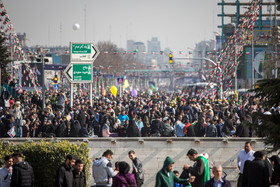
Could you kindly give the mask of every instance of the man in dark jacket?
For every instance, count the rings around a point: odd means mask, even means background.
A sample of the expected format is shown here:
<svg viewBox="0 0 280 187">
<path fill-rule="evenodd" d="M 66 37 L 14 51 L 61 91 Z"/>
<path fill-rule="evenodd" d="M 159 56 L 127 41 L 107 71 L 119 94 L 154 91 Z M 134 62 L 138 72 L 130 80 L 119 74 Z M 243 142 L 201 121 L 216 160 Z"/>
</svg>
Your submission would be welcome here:
<svg viewBox="0 0 280 187">
<path fill-rule="evenodd" d="M 132 150 L 128 152 L 128 155 L 129 157 L 132 161 L 133 169 L 132 173 L 134 174 L 136 181 L 137 187 L 141 187 L 144 182 L 143 166 L 141 161 L 136 157 L 136 155 L 135 151 Z"/>
<path fill-rule="evenodd" d="M 202 156 L 199 156 L 197 151 L 193 149 L 190 149 L 187 154 L 190 160 L 195 162 L 194 166 L 192 167 L 189 165 L 185 165 L 184 168 L 186 170 L 192 175 L 195 176 L 195 179 L 193 183 L 192 182 L 192 187 L 204 187 L 205 182 L 209 180 L 210 180 L 209 167 L 209 166 L 208 162 L 206 158 Z"/>
<path fill-rule="evenodd" d="M 210 180 L 205 183 L 205 187 L 214 187 L 218 186 L 225 187 L 231 187 L 231 183 L 227 180 L 223 178 L 222 177 L 222 166 L 214 166 L 212 170 L 212 171 L 214 175 L 214 177 Z"/>
<path fill-rule="evenodd" d="M 33 169 L 28 163 L 28 162 L 22 160 L 22 154 L 17 152 L 12 155 L 13 159 L 13 164 L 14 162 L 13 168 L 11 182 L 11 187 L 34 187 L 34 176 Z"/>
<path fill-rule="evenodd" d="M 155 115 L 155 119 L 152 121 L 151 128 L 151 135 L 155 137 L 157 137 L 161 136 L 160 132 L 162 128 L 162 121 L 159 120 L 160 117 L 157 115 Z"/>
<path fill-rule="evenodd" d="M 73 187 L 86 187 L 86 177 L 84 169 L 84 165 L 83 161 L 78 159 L 79 160 L 76 160 L 73 172 Z"/>
<path fill-rule="evenodd" d="M 245 163 L 243 172 L 242 187 L 269 187 L 269 169 L 267 163 L 266 165 L 264 161 L 265 159 L 265 154 L 261 151 L 256 151 L 254 154 L 255 159 L 253 161 L 247 160 Z"/>
<path fill-rule="evenodd" d="M 66 157 L 65 163 L 61 164 L 58 169 L 56 173 L 55 187 L 72 187 L 73 185 L 73 166 L 75 165 L 76 159 L 74 155 L 68 154 Z"/>
<path fill-rule="evenodd" d="M 233 125 L 233 116 L 230 115 L 229 117 L 225 122 L 223 126 L 223 129 L 222 130 L 226 136 L 232 136 L 233 133 L 234 135 L 235 131 L 235 127 Z"/>
</svg>

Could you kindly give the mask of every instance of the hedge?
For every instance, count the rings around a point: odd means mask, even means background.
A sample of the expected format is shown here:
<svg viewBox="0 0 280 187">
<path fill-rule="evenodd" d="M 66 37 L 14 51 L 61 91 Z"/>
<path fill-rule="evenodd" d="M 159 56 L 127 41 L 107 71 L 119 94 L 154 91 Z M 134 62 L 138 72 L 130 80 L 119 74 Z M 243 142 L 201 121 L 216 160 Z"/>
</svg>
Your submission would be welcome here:
<svg viewBox="0 0 280 187">
<path fill-rule="evenodd" d="M 33 168 L 34 173 L 35 177 L 35 187 L 45 187 L 54 186 L 56 171 L 58 169 L 59 165 L 63 163 L 67 154 L 72 154 L 76 156 L 85 162 L 85 168 L 87 177 L 87 181 L 89 181 L 90 172 L 90 168 L 91 162 L 89 158 L 89 150 L 86 143 L 82 143 L 78 142 L 77 144 L 71 143 L 68 141 L 63 141 L 59 142 L 55 141 L 48 142 L 44 140 L 38 142 L 27 142 L 15 144 L 14 143 L 8 144 L 4 142 L 0 142 L 0 162 L 3 166 L 5 156 L 10 155 L 14 152 L 19 152 L 23 153 L 25 159 Z"/>
</svg>

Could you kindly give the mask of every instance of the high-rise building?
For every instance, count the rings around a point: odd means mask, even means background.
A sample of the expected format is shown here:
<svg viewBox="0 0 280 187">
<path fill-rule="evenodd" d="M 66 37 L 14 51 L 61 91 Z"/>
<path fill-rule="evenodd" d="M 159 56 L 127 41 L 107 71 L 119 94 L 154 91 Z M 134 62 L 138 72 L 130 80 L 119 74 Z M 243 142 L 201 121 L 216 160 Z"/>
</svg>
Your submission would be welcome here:
<svg viewBox="0 0 280 187">
<path fill-rule="evenodd" d="M 161 50 L 160 41 L 159 42 L 157 37 L 152 37 L 152 40 L 151 41 L 147 41 L 148 45 L 147 44 L 148 48 L 148 53 L 156 52 L 158 54 L 160 51 Z"/>
</svg>

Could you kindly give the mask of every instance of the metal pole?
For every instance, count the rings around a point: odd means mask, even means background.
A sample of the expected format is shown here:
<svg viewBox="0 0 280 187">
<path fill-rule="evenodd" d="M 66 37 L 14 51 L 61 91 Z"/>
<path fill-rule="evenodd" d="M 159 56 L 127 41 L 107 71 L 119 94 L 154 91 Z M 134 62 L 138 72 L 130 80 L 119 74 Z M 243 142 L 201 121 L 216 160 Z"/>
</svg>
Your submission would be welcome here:
<svg viewBox="0 0 280 187">
<path fill-rule="evenodd" d="M 43 53 L 41 53 L 41 57 L 42 67 L 42 107 L 44 110 L 45 106 L 45 82 L 44 69 L 44 65 L 45 65 Z"/>
<path fill-rule="evenodd" d="M 73 106 L 73 98 L 74 100 L 73 95 L 73 85 L 74 84 L 70 83 L 70 105 L 71 109 Z"/>
<path fill-rule="evenodd" d="M 252 57 L 251 61 L 253 62 L 251 62 L 252 66 L 251 69 L 252 73 L 251 71 L 252 76 L 251 74 L 252 78 L 251 76 L 252 82 L 251 86 L 253 89 L 254 81 L 255 83 L 254 76 L 254 38 L 253 40 L 254 35 L 253 37 L 254 33 L 252 29 L 251 45 L 252 53 Z"/>
<path fill-rule="evenodd" d="M 237 80 L 238 82 L 237 77 L 237 59 L 236 52 L 237 54 L 236 45 L 235 48 L 235 58 L 234 58 L 235 60 L 234 64 L 235 62 L 235 90 L 237 93 Z"/>
<path fill-rule="evenodd" d="M 93 89 L 92 91 L 93 87 L 92 85 L 93 83 L 91 81 L 90 86 L 90 95 L 89 93 L 90 101 L 90 106 L 92 107 L 93 106 L 92 97 L 92 93 Z"/>
</svg>

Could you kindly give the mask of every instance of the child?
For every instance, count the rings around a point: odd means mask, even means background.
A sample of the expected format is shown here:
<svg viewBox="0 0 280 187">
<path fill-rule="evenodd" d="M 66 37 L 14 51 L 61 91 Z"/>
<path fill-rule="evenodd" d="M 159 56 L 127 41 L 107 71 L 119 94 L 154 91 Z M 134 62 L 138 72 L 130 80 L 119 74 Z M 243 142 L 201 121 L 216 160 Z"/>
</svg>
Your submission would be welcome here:
<svg viewBox="0 0 280 187">
<path fill-rule="evenodd" d="M 183 184 L 181 184 L 174 182 L 174 187 L 184 187 Z M 177 176 L 175 177 L 179 177 L 179 172 L 176 170 L 173 171 L 173 173 Z"/>
</svg>

